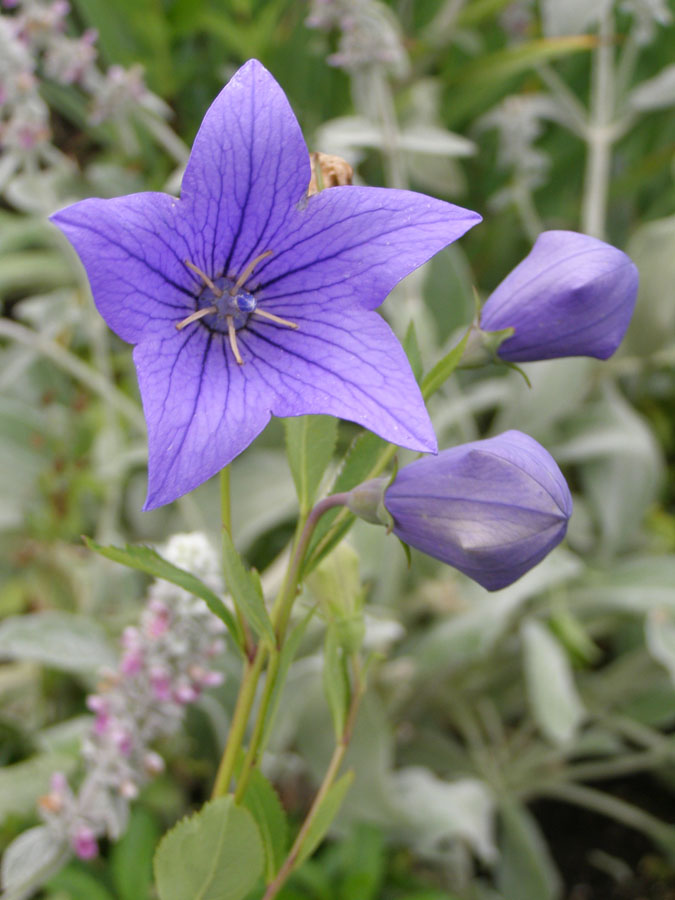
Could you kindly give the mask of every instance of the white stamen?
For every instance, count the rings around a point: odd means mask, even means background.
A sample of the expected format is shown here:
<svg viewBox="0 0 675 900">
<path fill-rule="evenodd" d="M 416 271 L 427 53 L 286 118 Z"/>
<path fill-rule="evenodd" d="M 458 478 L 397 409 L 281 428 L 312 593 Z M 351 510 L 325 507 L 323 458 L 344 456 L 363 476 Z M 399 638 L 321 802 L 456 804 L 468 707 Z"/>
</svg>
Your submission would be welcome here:
<svg viewBox="0 0 675 900">
<path fill-rule="evenodd" d="M 251 274 L 258 263 L 263 259 L 271 255 L 274 252 L 270 250 L 263 253 L 258 256 L 250 262 L 239 276 L 230 291 L 230 295 L 234 296 L 239 290 Z"/>
<path fill-rule="evenodd" d="M 252 315 L 257 315 L 275 322 L 284 325 L 293 329 L 298 329 L 299 325 L 298 324 L 275 315 L 266 311 L 256 308 L 252 313 Z"/>
<path fill-rule="evenodd" d="M 184 262 L 187 267 L 200 276 L 204 283 L 209 287 L 216 297 L 220 297 L 223 295 L 223 291 L 216 287 L 213 281 L 202 271 L 194 264 L 190 261 L 186 259 Z"/>
<path fill-rule="evenodd" d="M 198 320 L 209 314 L 216 313 L 218 311 L 216 306 L 209 306 L 194 312 L 175 325 L 176 329 L 180 331 L 185 327 L 193 322 Z"/>
<path fill-rule="evenodd" d="M 236 331 L 233 316 L 229 314 L 226 318 L 228 328 L 229 340 L 231 348 L 237 362 L 240 366 L 243 365 L 243 360 L 239 352 L 236 339 Z"/>
</svg>

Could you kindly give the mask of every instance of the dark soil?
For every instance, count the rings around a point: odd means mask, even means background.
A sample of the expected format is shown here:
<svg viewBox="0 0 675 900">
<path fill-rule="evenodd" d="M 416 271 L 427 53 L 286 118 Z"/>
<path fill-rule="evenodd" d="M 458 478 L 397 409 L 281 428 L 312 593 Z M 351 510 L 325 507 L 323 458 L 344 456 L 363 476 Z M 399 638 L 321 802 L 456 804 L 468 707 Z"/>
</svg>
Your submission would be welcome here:
<svg viewBox="0 0 675 900">
<path fill-rule="evenodd" d="M 675 859 L 669 858 L 644 835 L 613 820 L 570 804 L 553 801 L 540 801 L 532 808 L 544 832 L 549 847 L 565 884 L 565 900 L 675 900 Z M 603 783 L 603 789 L 646 810 L 668 823 L 675 823 L 675 799 L 670 790 L 647 776 Z"/>
</svg>

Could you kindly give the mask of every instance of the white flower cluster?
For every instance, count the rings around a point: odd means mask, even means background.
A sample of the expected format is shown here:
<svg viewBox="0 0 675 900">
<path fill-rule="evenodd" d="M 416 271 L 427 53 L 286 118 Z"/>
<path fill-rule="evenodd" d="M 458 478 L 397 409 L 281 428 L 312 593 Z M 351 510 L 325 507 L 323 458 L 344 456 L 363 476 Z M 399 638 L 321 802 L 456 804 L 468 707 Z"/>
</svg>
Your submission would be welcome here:
<svg viewBox="0 0 675 900">
<path fill-rule="evenodd" d="M 326 30 L 337 28 L 340 32 L 338 51 L 327 59 L 330 64 L 354 72 L 376 65 L 384 66 L 394 77 L 402 77 L 408 72 L 409 64 L 398 21 L 390 9 L 378 0 L 313 0 L 311 11 L 306 23 L 308 27 Z"/>
<path fill-rule="evenodd" d="M 102 672 L 98 692 L 87 699 L 96 719 L 82 746 L 85 775 L 78 791 L 74 793 L 61 773 L 54 773 L 49 793 L 38 801 L 42 818 L 59 836 L 66 836 L 74 853 L 85 860 L 98 853 L 98 839 L 104 835 L 116 840 L 124 830 L 130 802 L 136 797 L 142 784 L 165 768 L 163 759 L 150 747 L 155 740 L 178 731 L 187 705 L 197 700 L 203 689 L 221 684 L 223 674 L 210 668 L 209 660 L 223 651 L 223 623 L 210 612 L 203 601 L 173 585 L 158 580 L 151 585 L 138 626 L 126 628 L 122 636 L 122 655 L 116 670 Z M 190 570 L 216 592 L 223 592 L 217 558 L 204 534 L 174 535 L 163 550 L 164 557 L 177 566 Z"/>
</svg>

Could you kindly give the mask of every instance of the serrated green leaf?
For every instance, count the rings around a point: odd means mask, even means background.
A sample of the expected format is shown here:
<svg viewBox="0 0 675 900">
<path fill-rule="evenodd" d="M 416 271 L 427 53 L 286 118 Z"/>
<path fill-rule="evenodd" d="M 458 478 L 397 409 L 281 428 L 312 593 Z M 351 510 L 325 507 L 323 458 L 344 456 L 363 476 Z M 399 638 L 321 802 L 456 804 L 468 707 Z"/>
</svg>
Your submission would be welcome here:
<svg viewBox="0 0 675 900">
<path fill-rule="evenodd" d="M 415 377 L 416 381 L 420 381 L 423 371 L 423 364 L 415 327 L 414 320 L 410 320 L 403 342 L 403 346 Z"/>
<path fill-rule="evenodd" d="M 340 644 L 338 628 L 335 622 L 329 622 L 326 631 L 324 647 L 323 681 L 324 691 L 333 721 L 336 738 L 340 739 L 343 733 L 349 704 L 349 686 L 344 657 Z"/>
<path fill-rule="evenodd" d="M 260 580 L 257 574 L 247 571 L 235 547 L 230 534 L 227 530 L 223 529 L 222 541 L 223 551 L 223 564 L 226 582 L 234 601 L 256 633 L 261 638 L 273 643 L 275 639 L 274 629 L 265 604 Z"/>
<path fill-rule="evenodd" d="M 308 831 L 307 836 L 297 857 L 296 866 L 298 866 L 311 855 L 323 839 L 338 813 L 346 794 L 354 779 L 354 771 L 348 771 L 333 784 L 326 794 Z"/>
<path fill-rule="evenodd" d="M 251 773 L 249 782 L 241 804 L 247 808 L 254 818 L 259 830 L 265 854 L 265 877 L 268 882 L 274 878 L 285 858 L 287 849 L 288 827 L 287 819 L 276 790 L 258 769 L 254 769 Z"/>
<path fill-rule="evenodd" d="M 129 823 L 122 837 L 113 847 L 111 852 L 110 865 L 118 900 L 150 900 L 153 880 L 153 856 L 160 834 L 157 822 L 147 811 L 137 806 L 132 812 Z"/>
<path fill-rule="evenodd" d="M 199 579 L 191 573 L 174 565 L 163 558 L 155 550 L 143 545 L 126 545 L 125 549 L 112 546 L 103 546 L 85 536 L 83 539 L 88 548 L 107 558 L 131 568 L 172 583 L 203 599 L 212 613 L 222 620 L 239 646 L 242 644 L 240 630 L 234 618 L 223 602 L 221 598 Z"/>
<path fill-rule="evenodd" d="M 436 363 L 423 380 L 421 386 L 423 397 L 428 398 L 440 388 L 454 372 L 460 362 L 468 341 L 470 333 L 470 328 L 464 335 L 460 342 L 453 348 L 440 360 Z"/>
<path fill-rule="evenodd" d="M 160 900 L 242 900 L 254 886 L 263 872 L 265 856 L 259 830 L 249 810 L 236 806 L 232 797 L 228 796 L 209 802 L 196 814 L 179 822 L 161 841 L 154 859 L 155 877 Z"/>
<path fill-rule="evenodd" d="M 300 507 L 303 512 L 308 512 L 313 504 L 321 479 L 333 455 L 337 436 L 337 419 L 331 416 L 321 415 L 308 415 L 284 419 L 287 453 L 289 464 L 296 488 Z"/>
</svg>

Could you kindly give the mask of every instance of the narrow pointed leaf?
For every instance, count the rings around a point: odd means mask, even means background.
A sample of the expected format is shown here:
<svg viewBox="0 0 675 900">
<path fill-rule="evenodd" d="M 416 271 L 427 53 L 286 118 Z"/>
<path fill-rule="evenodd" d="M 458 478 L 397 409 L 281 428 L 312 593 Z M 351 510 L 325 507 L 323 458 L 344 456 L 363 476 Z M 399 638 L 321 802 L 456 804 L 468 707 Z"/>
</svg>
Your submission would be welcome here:
<svg viewBox="0 0 675 900">
<path fill-rule="evenodd" d="M 228 532 L 224 528 L 222 537 L 223 555 L 223 560 L 226 582 L 234 601 L 259 637 L 274 643 L 275 639 L 274 629 L 266 608 L 259 578 L 251 572 L 247 571 L 240 557 Z"/>
<path fill-rule="evenodd" d="M 312 854 L 324 838 L 339 811 L 345 796 L 354 779 L 354 771 L 348 771 L 333 784 L 327 793 L 308 832 L 306 839 L 297 857 L 296 866 L 298 866 Z"/>
<path fill-rule="evenodd" d="M 301 510 L 306 513 L 312 506 L 322 477 L 332 457 L 337 437 L 337 419 L 331 416 L 308 415 L 284 419 L 287 455 L 295 485 Z"/>
<path fill-rule="evenodd" d="M 468 341 L 470 333 L 470 328 L 458 344 L 447 353 L 442 359 L 437 362 L 425 377 L 422 382 L 422 392 L 424 397 L 427 398 L 437 391 L 453 373 L 459 364 Z"/>
<path fill-rule="evenodd" d="M 349 702 L 349 685 L 342 650 L 340 646 L 338 629 L 336 622 L 330 622 L 327 627 L 324 648 L 323 684 L 326 697 L 333 721 L 336 739 L 339 740 L 343 733 Z"/>
<path fill-rule="evenodd" d="M 423 371 L 423 363 L 416 333 L 415 325 L 412 319 L 406 332 L 403 342 L 403 346 L 409 361 L 416 380 L 419 384 Z"/>
<path fill-rule="evenodd" d="M 88 548 L 107 558 L 156 578 L 160 578 L 178 586 L 204 600 L 211 612 L 223 621 L 237 644 L 241 647 L 241 635 L 234 618 L 219 596 L 193 574 L 170 563 L 148 546 L 136 546 L 127 544 L 125 548 L 110 546 L 104 546 L 85 536 L 83 539 Z"/>
</svg>

